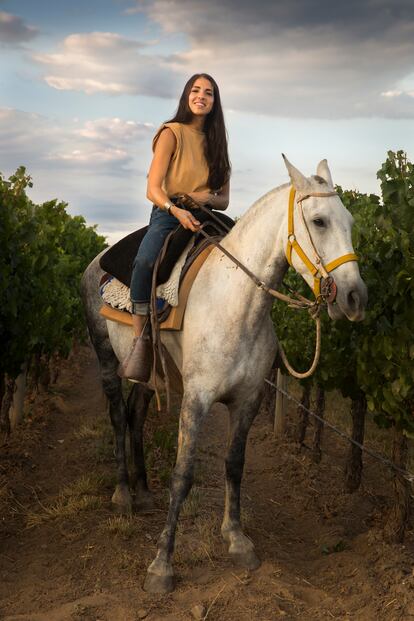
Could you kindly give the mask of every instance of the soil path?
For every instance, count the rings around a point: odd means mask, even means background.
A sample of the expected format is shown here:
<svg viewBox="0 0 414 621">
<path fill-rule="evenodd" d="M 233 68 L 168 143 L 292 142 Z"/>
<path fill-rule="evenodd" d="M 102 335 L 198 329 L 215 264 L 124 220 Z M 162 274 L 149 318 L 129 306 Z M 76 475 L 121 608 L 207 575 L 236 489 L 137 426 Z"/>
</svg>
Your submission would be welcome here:
<svg viewBox="0 0 414 621">
<path fill-rule="evenodd" d="M 83 348 L 65 364 L 54 391 L 36 398 L 25 423 L 2 450 L 0 460 L 0 618 L 6 621 L 135 621 L 139 619 L 174 621 L 198 618 L 220 621 L 272 621 L 278 618 L 308 620 L 414 620 L 413 532 L 409 533 L 404 546 L 390 546 L 383 542 L 380 528 L 387 505 L 389 483 L 386 473 L 370 462 L 365 469 L 363 489 L 352 495 L 343 492 L 343 465 L 346 448 L 332 437 L 326 438 L 322 463 L 317 466 L 291 443 L 276 444 L 269 419 L 259 414 L 251 432 L 243 488 L 243 516 L 247 534 L 253 539 L 263 565 L 253 574 L 233 568 L 219 533 L 223 502 L 223 463 L 227 424 L 226 408 L 218 405 L 211 412 L 202 435 L 194 489 L 184 507 L 180 521 L 175 559 L 177 587 L 174 593 L 159 598 L 142 591 L 146 568 L 154 556 L 156 541 L 164 522 L 167 504 L 167 481 L 174 452 L 176 420 L 153 412 L 149 421 L 147 458 L 157 509 L 150 514 L 125 517 L 113 515 L 110 501 L 114 480 L 113 449 L 103 396 L 99 385 L 97 364 L 91 350 Z"/>
</svg>

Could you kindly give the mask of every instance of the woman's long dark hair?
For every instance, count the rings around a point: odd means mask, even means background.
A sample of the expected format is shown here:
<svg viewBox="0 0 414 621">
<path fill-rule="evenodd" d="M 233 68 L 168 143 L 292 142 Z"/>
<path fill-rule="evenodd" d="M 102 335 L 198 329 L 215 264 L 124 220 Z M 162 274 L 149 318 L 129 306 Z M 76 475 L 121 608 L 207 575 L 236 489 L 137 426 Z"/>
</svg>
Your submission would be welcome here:
<svg viewBox="0 0 414 621">
<path fill-rule="evenodd" d="M 184 124 L 190 124 L 193 119 L 193 114 L 189 107 L 189 96 L 194 83 L 198 78 L 203 78 L 209 81 L 213 85 L 214 103 L 211 111 L 206 117 L 203 130 L 206 136 L 205 156 L 209 169 L 208 187 L 212 190 L 219 190 L 229 179 L 231 171 L 231 166 L 228 153 L 227 137 L 219 90 L 217 83 L 210 75 L 204 73 L 200 73 L 192 76 L 187 82 L 181 95 L 175 116 L 167 122 L 176 122 Z"/>
</svg>

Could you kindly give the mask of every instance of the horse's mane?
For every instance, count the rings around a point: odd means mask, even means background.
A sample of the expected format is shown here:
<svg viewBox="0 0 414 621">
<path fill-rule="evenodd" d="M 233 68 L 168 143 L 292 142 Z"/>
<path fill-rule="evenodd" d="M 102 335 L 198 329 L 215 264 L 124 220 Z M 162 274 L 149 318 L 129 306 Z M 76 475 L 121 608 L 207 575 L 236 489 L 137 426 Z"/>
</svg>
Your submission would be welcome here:
<svg viewBox="0 0 414 621">
<path fill-rule="evenodd" d="M 235 226 L 231 229 L 234 231 L 241 227 L 249 227 L 251 221 L 256 220 L 258 211 L 263 209 L 264 204 L 268 203 L 270 199 L 277 195 L 280 192 L 291 185 L 291 183 L 287 183 L 270 190 L 265 194 L 256 200 L 241 217 L 237 220 Z"/>
</svg>

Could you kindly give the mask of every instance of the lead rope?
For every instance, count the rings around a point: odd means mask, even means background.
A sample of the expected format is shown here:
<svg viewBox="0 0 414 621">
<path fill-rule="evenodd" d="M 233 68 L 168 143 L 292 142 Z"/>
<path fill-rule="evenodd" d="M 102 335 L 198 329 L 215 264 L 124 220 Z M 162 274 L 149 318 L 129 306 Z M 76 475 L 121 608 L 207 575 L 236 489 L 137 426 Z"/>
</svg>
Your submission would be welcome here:
<svg viewBox="0 0 414 621">
<path fill-rule="evenodd" d="M 302 373 L 295 370 L 289 362 L 282 346 L 278 339 L 278 344 L 282 360 L 289 373 L 294 377 L 298 379 L 303 379 L 307 378 L 313 374 L 318 364 L 321 350 L 321 324 L 320 320 L 321 300 L 319 296 L 315 301 L 311 301 L 296 292 L 292 292 L 293 297 L 285 295 L 273 289 L 267 285 L 256 276 L 217 241 L 206 233 L 203 229 L 198 230 L 205 238 L 222 252 L 233 262 L 245 272 L 258 288 L 264 291 L 273 297 L 287 303 L 290 308 L 296 309 L 307 309 L 312 318 L 315 322 L 316 332 L 316 341 L 314 359 L 309 369 Z M 178 197 L 180 202 L 186 207 L 192 209 L 200 209 L 209 215 L 212 219 L 216 221 L 228 232 L 232 230 L 216 216 L 209 208 L 204 205 L 199 204 L 186 194 Z"/>
</svg>

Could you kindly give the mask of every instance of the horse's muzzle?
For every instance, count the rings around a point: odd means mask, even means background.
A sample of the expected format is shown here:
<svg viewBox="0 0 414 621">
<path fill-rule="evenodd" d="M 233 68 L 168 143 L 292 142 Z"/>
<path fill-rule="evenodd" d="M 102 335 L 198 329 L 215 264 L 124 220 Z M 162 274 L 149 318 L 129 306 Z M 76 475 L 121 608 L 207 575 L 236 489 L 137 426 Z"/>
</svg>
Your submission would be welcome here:
<svg viewBox="0 0 414 621">
<path fill-rule="evenodd" d="M 349 320 L 355 322 L 364 320 L 365 314 L 365 310 L 368 300 L 367 289 L 365 284 L 361 279 L 360 282 L 352 286 L 345 288 L 338 288 L 335 304 L 329 301 L 328 302 L 328 313 L 331 319 L 335 320 L 345 317 Z"/>
</svg>

